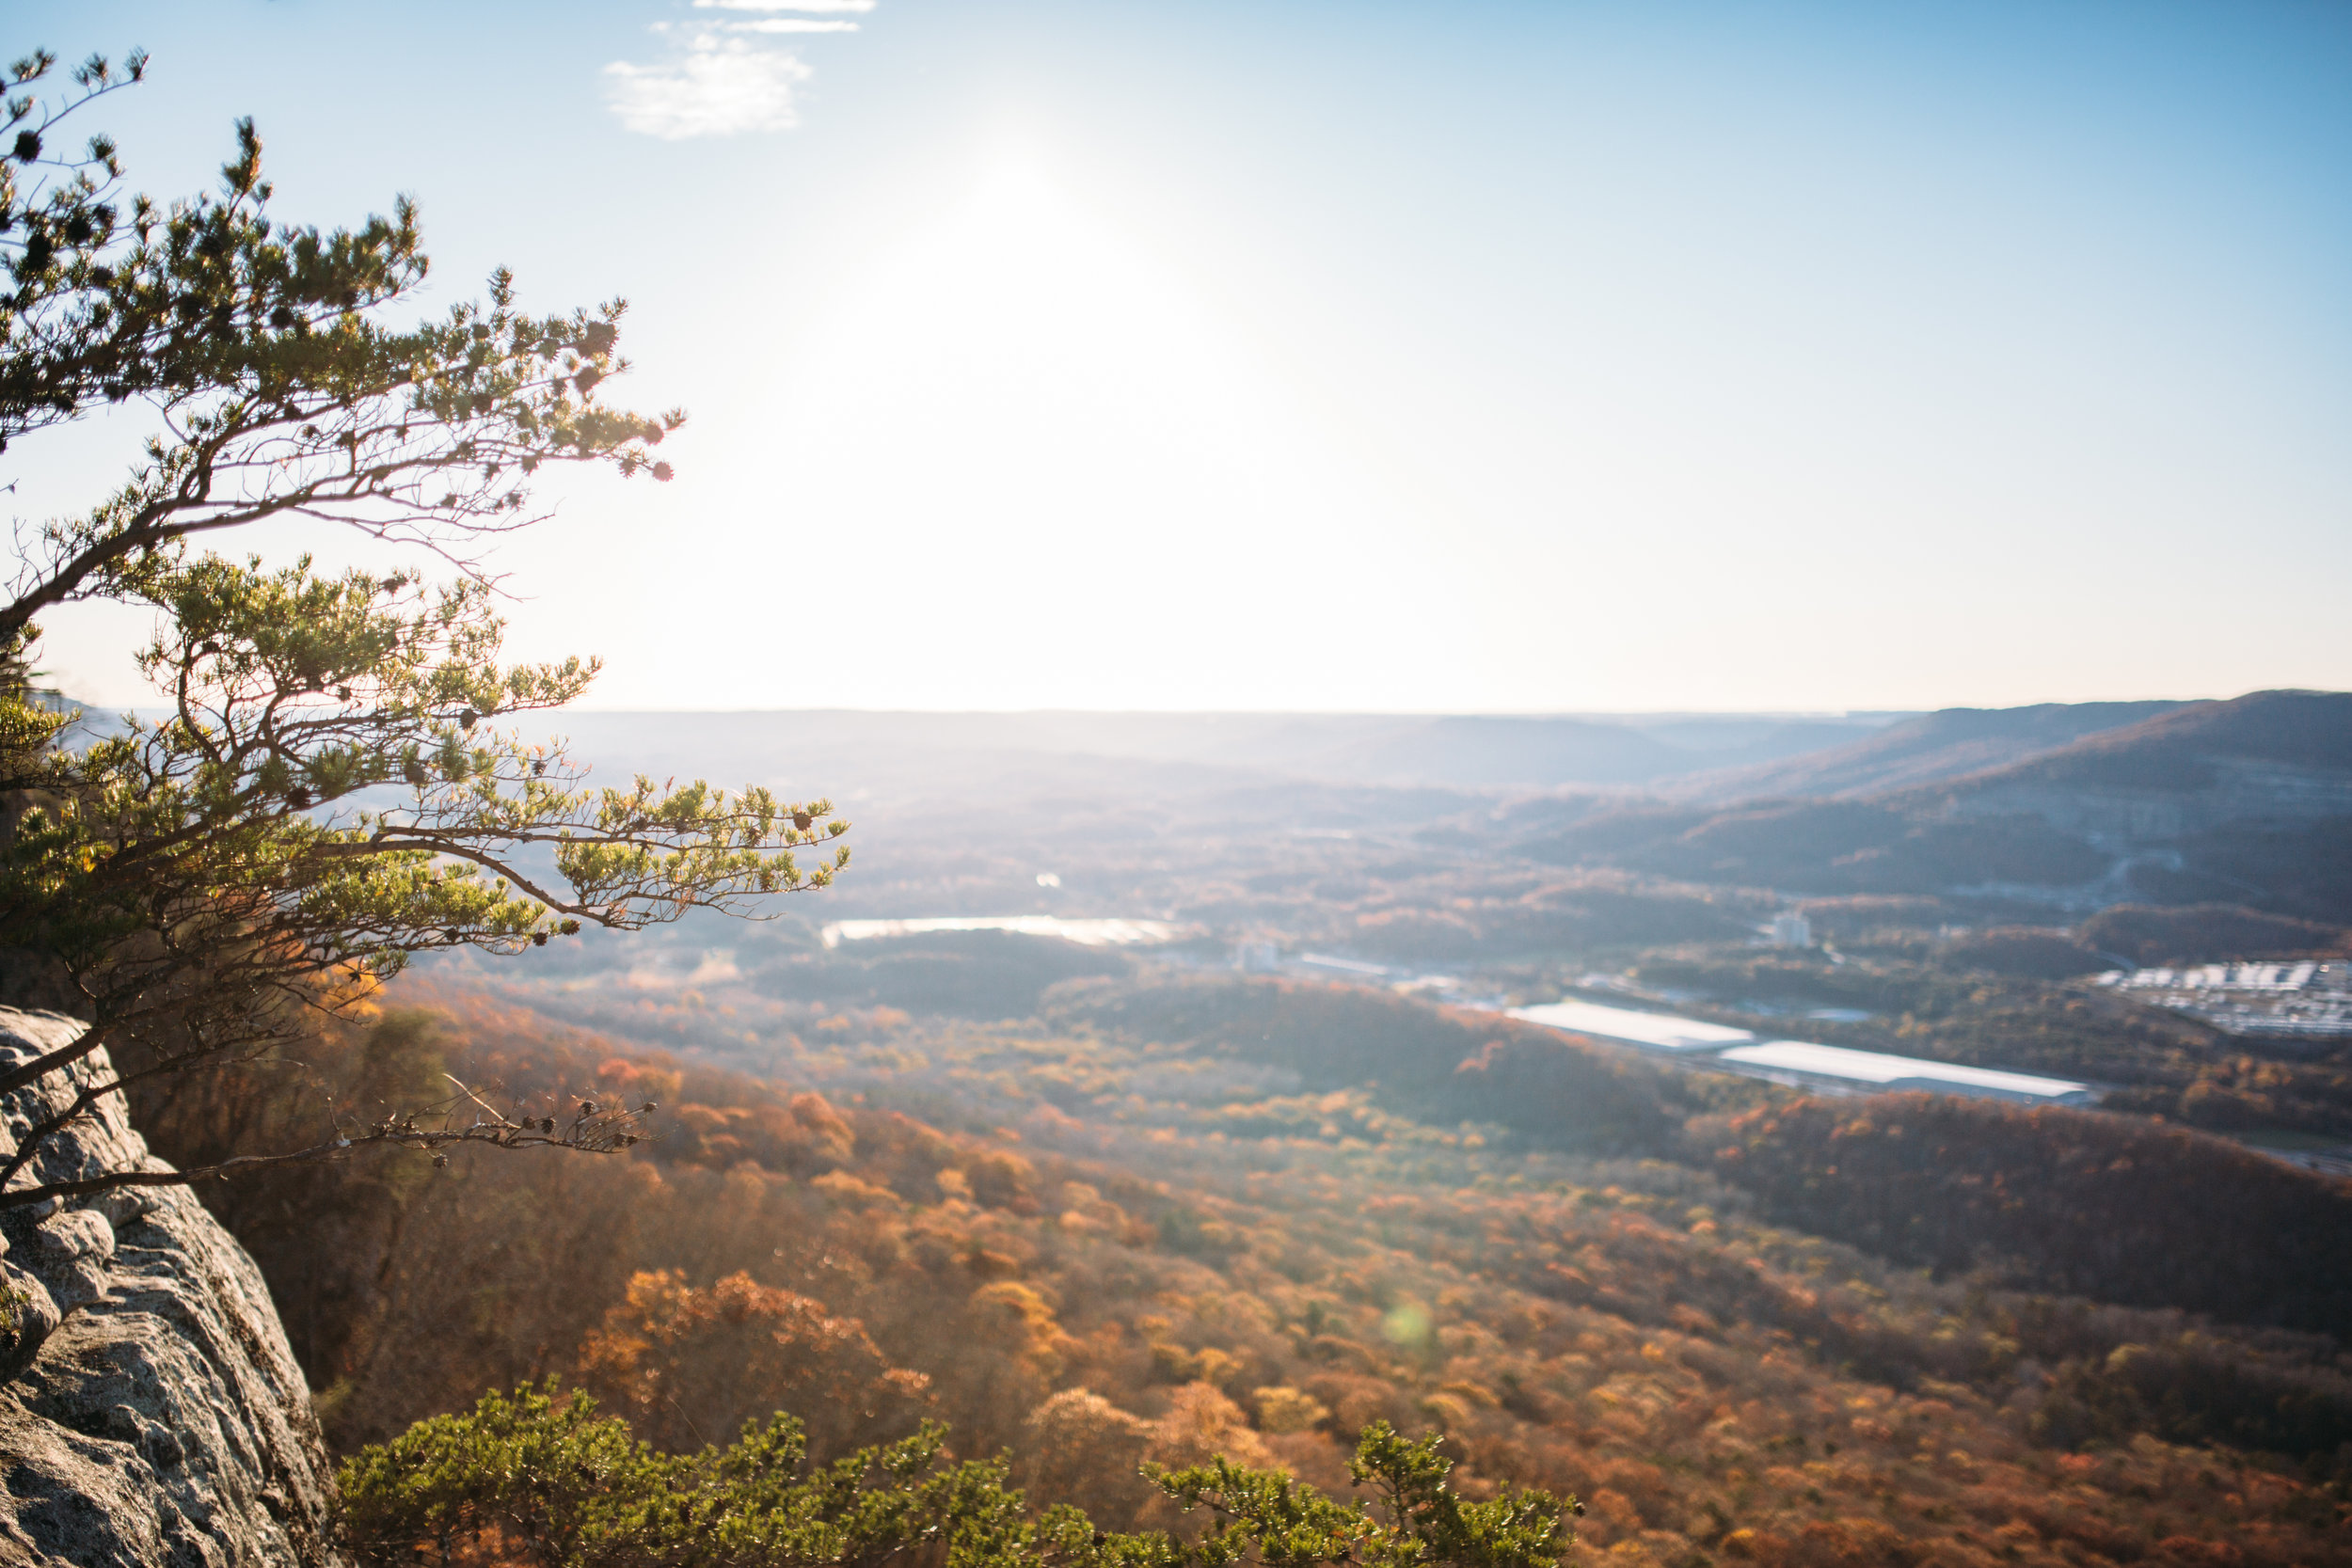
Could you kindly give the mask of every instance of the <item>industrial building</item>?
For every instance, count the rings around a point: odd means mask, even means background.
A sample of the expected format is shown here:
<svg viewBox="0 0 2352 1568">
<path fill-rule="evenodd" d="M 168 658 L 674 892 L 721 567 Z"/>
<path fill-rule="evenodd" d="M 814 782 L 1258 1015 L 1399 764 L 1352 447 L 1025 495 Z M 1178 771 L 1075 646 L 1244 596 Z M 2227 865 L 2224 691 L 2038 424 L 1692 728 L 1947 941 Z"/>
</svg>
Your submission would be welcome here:
<svg viewBox="0 0 2352 1568">
<path fill-rule="evenodd" d="M 1572 1000 L 1511 1009 L 1510 1016 L 1604 1042 L 1661 1052 L 1723 1070 L 1834 1093 L 1864 1093 L 1917 1090 L 2042 1104 L 2083 1105 L 2096 1102 L 2095 1087 L 2079 1082 L 1788 1039 L 1762 1040 L 1753 1031 L 1667 1014 Z"/>
</svg>

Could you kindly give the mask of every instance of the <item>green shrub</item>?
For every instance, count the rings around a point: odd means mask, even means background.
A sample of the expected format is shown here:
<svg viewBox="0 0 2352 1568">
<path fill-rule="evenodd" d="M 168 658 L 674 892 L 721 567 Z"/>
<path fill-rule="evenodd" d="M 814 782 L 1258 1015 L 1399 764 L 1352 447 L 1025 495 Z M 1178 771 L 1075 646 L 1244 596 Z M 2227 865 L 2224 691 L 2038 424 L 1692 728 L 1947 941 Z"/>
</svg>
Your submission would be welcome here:
<svg viewBox="0 0 2352 1568">
<path fill-rule="evenodd" d="M 1581 1506 L 1536 1490 L 1470 1503 L 1447 1488 L 1436 1436 L 1409 1442 L 1380 1422 L 1364 1431 L 1350 1474 L 1377 1497 L 1377 1507 L 1336 1501 L 1278 1471 L 1246 1469 L 1223 1461 L 1150 1476 L 1179 1507 L 1210 1514 L 1208 1530 L 1189 1544 L 1164 1532 L 1105 1533 L 1067 1504 L 1032 1512 L 999 1461 L 949 1461 L 940 1425 L 804 1473 L 801 1425 L 785 1414 L 749 1424 L 734 1445 L 671 1456 L 635 1440 L 622 1420 L 596 1416 L 594 1401 L 580 1392 L 559 1403 L 550 1387 L 485 1395 L 470 1414 L 437 1417 L 349 1460 L 341 1472 L 348 1545 L 366 1562 L 521 1561 L 564 1568 L 736 1568 L 867 1564 L 914 1550 L 959 1568 L 1217 1568 L 1251 1562 L 1280 1568 L 1361 1563 L 1366 1568 L 1534 1568 L 1555 1562 L 1570 1539 L 1565 1520 Z"/>
</svg>

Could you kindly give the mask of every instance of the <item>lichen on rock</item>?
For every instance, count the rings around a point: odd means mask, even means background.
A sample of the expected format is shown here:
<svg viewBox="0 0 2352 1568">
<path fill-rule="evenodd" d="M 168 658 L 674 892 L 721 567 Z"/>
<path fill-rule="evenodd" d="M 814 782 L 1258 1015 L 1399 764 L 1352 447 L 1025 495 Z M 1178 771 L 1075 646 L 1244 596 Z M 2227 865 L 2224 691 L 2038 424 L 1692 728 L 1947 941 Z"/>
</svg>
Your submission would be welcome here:
<svg viewBox="0 0 2352 1568">
<path fill-rule="evenodd" d="M 84 1568 L 338 1564 L 330 1532 L 332 1474 L 301 1374 L 259 1272 L 241 1247 L 184 1187 L 125 1188 L 70 1202 L 0 1211 L 0 1564 L 67 1561 Z M 10 1185 L 21 1187 L 126 1169 L 166 1170 L 128 1123 L 119 1096 L 110 1096 L 46 1143 Z M 103 1050 L 0 1101 L 0 1148 L 11 1153 L 28 1127 L 65 1109 L 81 1087 L 113 1074 Z M 84 1025 L 62 1015 L 0 1007 L 0 1069 L 70 1042 Z"/>
</svg>

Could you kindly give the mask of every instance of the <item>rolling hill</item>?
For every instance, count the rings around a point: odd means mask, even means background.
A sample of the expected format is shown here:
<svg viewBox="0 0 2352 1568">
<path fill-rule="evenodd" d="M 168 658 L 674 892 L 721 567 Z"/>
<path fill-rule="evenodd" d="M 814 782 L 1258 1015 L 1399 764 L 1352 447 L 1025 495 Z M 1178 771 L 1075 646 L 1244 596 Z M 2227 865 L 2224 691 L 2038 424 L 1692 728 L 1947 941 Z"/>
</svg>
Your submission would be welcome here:
<svg viewBox="0 0 2352 1568">
<path fill-rule="evenodd" d="M 2183 707 L 2175 702 L 2047 704 L 2007 709 L 1955 708 L 1928 713 L 1847 743 L 1756 766 L 1695 774 L 1663 786 L 1661 792 L 1680 799 L 1715 801 L 1782 798 L 1852 799 L 1981 773 L 2066 749 L 2089 737 L 2137 725 Z"/>
<path fill-rule="evenodd" d="M 1914 721 L 1846 748 L 1717 779 L 1779 783 L 1780 799 L 1633 804 L 1522 840 L 1519 853 L 1554 864 L 1608 865 L 1665 876 L 1822 894 L 2003 893 L 2086 910 L 2134 900 L 2163 905 L 2218 901 L 2320 922 L 2352 921 L 2352 694 L 2265 690 L 2225 702 L 1952 710 Z"/>
<path fill-rule="evenodd" d="M 1893 797 L 1897 805 L 1920 806 L 1940 799 L 1947 809 L 1985 816 L 2027 811 L 2057 823 L 2130 838 L 2173 836 L 2237 822 L 2297 823 L 2352 815 L 2352 694 L 2278 690 L 2180 706 L 2014 763 L 1938 785 L 1921 784 Z"/>
</svg>

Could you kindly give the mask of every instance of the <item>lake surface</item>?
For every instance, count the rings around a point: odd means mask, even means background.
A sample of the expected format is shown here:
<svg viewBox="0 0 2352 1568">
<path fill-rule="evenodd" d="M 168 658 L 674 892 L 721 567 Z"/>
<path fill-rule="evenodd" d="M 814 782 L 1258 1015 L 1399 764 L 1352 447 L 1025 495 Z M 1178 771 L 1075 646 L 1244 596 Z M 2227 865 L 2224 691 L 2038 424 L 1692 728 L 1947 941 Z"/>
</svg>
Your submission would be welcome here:
<svg viewBox="0 0 2352 1568">
<path fill-rule="evenodd" d="M 1043 915 L 843 920 L 824 925 L 820 938 L 827 948 L 843 942 L 941 932 L 994 930 L 1032 936 L 1052 937 L 1089 946 L 1149 945 L 1168 942 L 1188 934 L 1189 927 L 1168 922 L 1121 918 L 1073 919 Z"/>
</svg>

